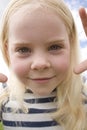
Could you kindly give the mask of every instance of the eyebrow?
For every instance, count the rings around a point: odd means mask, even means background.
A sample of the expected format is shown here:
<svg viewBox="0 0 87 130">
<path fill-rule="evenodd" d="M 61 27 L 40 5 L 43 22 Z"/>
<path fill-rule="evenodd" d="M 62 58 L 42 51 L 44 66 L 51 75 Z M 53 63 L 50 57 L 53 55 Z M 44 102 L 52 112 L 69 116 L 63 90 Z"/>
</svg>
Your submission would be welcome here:
<svg viewBox="0 0 87 130">
<path fill-rule="evenodd" d="M 33 43 L 25 42 L 13 42 L 13 45 L 28 45 Z"/>
<path fill-rule="evenodd" d="M 50 40 L 45 43 L 49 43 L 47 44 L 51 43 L 49 44 L 54 43 L 64 43 L 66 41 L 63 39 L 57 39 L 55 40 Z"/>
<path fill-rule="evenodd" d="M 65 43 L 65 42 L 64 38 L 62 38 L 60 39 L 48 40 L 45 44 L 60 43 Z M 13 45 L 17 45 L 15 44 L 20 45 L 29 45 L 33 43 L 29 42 L 14 42 Z"/>
</svg>

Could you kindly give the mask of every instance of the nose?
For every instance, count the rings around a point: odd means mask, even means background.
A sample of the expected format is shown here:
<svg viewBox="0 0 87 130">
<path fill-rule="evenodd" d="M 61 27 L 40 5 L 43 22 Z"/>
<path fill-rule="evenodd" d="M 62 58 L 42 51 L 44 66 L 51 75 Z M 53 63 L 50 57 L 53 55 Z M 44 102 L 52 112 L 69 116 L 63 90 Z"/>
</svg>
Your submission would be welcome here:
<svg viewBox="0 0 87 130">
<path fill-rule="evenodd" d="M 36 57 L 35 57 L 32 62 L 31 67 L 31 69 L 36 70 L 40 70 L 40 71 L 45 69 L 50 68 L 51 65 L 49 61 L 44 57 L 40 56 Z"/>
</svg>

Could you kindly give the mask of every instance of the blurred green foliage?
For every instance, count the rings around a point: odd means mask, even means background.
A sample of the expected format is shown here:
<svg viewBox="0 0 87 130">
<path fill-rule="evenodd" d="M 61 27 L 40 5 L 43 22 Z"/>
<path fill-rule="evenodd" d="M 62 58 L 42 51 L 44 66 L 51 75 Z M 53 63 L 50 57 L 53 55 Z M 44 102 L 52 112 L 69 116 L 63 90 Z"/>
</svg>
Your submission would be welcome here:
<svg viewBox="0 0 87 130">
<path fill-rule="evenodd" d="M 4 130 L 3 127 L 2 123 L 0 123 L 0 130 Z"/>
</svg>

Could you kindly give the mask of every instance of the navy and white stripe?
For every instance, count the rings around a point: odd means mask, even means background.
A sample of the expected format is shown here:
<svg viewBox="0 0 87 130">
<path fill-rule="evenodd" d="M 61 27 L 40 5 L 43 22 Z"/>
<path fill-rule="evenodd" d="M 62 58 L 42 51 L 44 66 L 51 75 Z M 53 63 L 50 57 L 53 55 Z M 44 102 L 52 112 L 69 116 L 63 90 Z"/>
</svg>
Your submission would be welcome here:
<svg viewBox="0 0 87 130">
<path fill-rule="evenodd" d="M 33 93 L 25 93 L 25 97 L 24 99 L 27 104 L 28 108 L 28 113 L 23 113 L 23 111 L 19 109 L 17 112 L 13 112 L 9 104 L 9 102 L 4 105 L 4 107 L 2 107 L 2 119 L 4 127 L 4 130 L 49 130 L 47 129 L 52 130 L 62 130 L 62 129 L 58 123 L 52 118 L 50 113 L 55 111 L 57 107 L 56 104 L 56 92 L 53 92 L 53 93 L 48 96 L 50 97 L 44 96 L 42 97 L 34 95 Z M 55 103 L 54 101 L 55 99 Z"/>
</svg>

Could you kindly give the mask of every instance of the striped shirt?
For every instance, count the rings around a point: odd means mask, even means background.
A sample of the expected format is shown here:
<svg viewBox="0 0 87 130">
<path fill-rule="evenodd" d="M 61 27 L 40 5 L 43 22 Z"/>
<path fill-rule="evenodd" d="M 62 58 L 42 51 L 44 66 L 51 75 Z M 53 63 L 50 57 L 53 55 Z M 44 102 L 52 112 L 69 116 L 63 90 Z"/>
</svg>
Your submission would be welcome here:
<svg viewBox="0 0 87 130">
<path fill-rule="evenodd" d="M 55 91 L 53 92 L 48 96 L 37 96 L 32 93 L 28 92 L 25 93 L 24 101 L 25 101 L 28 107 L 28 113 L 24 113 L 23 111 L 19 109 L 17 112 L 13 112 L 11 108 L 11 104 L 9 104 L 9 100 L 6 104 L 3 105 L 1 110 L 2 120 L 4 128 L 4 130 L 62 130 L 62 129 L 58 123 L 53 119 L 50 113 L 55 111 L 57 107 L 56 102 L 56 93 Z M 55 99 L 55 103 L 54 101 Z"/>
</svg>

